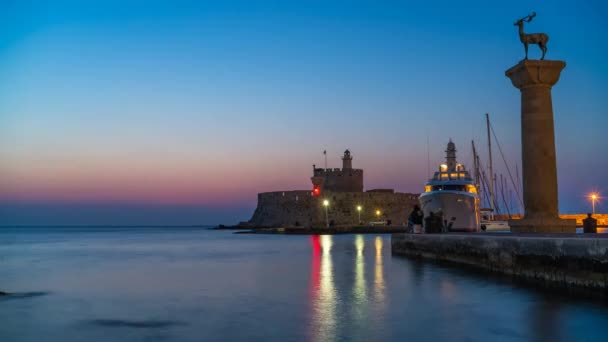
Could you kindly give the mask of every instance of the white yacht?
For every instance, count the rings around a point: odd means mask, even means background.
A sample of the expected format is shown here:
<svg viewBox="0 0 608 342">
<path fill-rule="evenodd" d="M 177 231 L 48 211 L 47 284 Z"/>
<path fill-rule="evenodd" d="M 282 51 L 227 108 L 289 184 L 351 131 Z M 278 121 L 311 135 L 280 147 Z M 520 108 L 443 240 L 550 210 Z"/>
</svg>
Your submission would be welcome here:
<svg viewBox="0 0 608 342">
<path fill-rule="evenodd" d="M 438 172 L 435 172 L 433 178 L 428 181 L 425 185 L 425 192 L 420 195 L 420 204 L 425 218 L 432 214 L 441 216 L 445 230 L 450 231 L 460 231 L 475 232 L 480 231 L 479 200 L 477 193 L 477 188 L 474 181 L 464 166 L 456 162 L 456 151 L 455 144 L 450 140 L 447 146 L 446 155 L 446 164 L 441 164 Z"/>
</svg>

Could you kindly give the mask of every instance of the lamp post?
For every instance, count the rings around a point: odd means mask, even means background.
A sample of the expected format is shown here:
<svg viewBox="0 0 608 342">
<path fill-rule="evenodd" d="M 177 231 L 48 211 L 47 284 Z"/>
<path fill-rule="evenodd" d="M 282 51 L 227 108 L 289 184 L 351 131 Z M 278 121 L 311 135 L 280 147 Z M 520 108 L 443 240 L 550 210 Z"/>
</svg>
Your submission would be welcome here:
<svg viewBox="0 0 608 342">
<path fill-rule="evenodd" d="M 356 208 L 358 212 L 358 221 L 360 225 L 361 223 L 361 214 L 362 206 L 358 205 Z"/>
<path fill-rule="evenodd" d="M 596 193 L 592 193 L 590 196 L 592 203 L 592 214 L 595 215 L 595 203 L 598 198 L 598 195 Z"/>
<path fill-rule="evenodd" d="M 328 212 L 329 201 L 328 200 L 324 200 L 323 203 L 324 208 L 325 206 L 326 222 L 326 227 L 329 227 Z"/>
</svg>

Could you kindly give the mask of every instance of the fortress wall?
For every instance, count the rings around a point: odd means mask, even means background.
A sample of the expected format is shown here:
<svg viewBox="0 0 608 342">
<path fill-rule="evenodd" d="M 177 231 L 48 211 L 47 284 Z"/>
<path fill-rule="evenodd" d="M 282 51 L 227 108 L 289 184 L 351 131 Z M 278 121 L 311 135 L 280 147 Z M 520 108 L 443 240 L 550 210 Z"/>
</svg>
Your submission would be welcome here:
<svg viewBox="0 0 608 342">
<path fill-rule="evenodd" d="M 318 221 L 316 217 L 319 213 L 316 212 L 317 206 L 317 198 L 313 196 L 311 191 L 307 190 L 299 191 L 271 192 L 259 193 L 257 206 L 253 215 L 249 222 L 256 226 L 272 227 L 293 226 L 299 225 L 308 227 L 312 226 L 313 222 Z"/>
<path fill-rule="evenodd" d="M 357 205 L 362 205 L 361 219 L 364 223 L 387 219 L 391 220 L 393 225 L 400 225 L 406 222 L 414 204 L 418 204 L 418 194 L 374 192 L 325 192 L 319 197 L 312 196 L 310 191 L 287 191 L 285 192 L 270 192 L 258 194 L 258 205 L 249 223 L 259 227 L 290 227 L 298 225 L 304 227 L 320 227 L 325 226 L 325 209 L 322 204 L 324 199 L 329 200 L 328 215 L 330 221 L 334 221 L 334 225 L 358 225 L 358 214 L 356 209 Z M 379 219 L 375 214 L 376 209 L 383 213 Z"/>
</svg>

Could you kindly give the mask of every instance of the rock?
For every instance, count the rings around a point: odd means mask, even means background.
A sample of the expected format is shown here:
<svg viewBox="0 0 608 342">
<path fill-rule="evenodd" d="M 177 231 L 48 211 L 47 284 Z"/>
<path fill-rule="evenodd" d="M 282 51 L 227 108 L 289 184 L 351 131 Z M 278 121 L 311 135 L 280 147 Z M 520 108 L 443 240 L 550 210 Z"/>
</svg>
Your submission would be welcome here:
<svg viewBox="0 0 608 342">
<path fill-rule="evenodd" d="M 4 296 L 8 295 L 8 293 L 1 291 L 0 292 L 0 296 Z"/>
</svg>

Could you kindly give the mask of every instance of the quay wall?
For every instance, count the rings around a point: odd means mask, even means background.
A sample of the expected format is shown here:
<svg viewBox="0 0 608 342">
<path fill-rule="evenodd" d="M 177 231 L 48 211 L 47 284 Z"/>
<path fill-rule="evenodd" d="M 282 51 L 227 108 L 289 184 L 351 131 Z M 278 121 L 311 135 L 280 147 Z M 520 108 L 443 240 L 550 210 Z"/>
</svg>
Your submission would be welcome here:
<svg viewBox="0 0 608 342">
<path fill-rule="evenodd" d="M 401 233 L 392 235 L 392 254 L 464 264 L 548 284 L 574 288 L 585 288 L 598 290 L 603 294 L 608 294 L 608 239 L 598 236 L 590 237 L 583 235 L 546 235 L 536 234 L 532 235 L 490 234 L 486 233 L 472 234 L 411 234 Z"/>
<path fill-rule="evenodd" d="M 587 214 L 559 214 L 559 219 L 575 219 L 577 226 L 583 226 L 583 219 L 587 218 Z M 608 225 L 608 214 L 596 214 L 592 216 L 597 220 L 597 224 L 604 226 Z M 521 219 L 524 215 L 517 214 L 509 216 L 500 214 L 501 215 L 495 215 L 495 219 L 498 220 Z"/>
<path fill-rule="evenodd" d="M 587 218 L 587 214 L 561 214 L 558 216 L 562 219 L 575 219 L 578 226 L 582 226 L 583 224 L 583 219 Z M 600 225 L 604 225 L 602 226 L 608 225 L 608 214 L 596 214 L 592 216 L 597 220 L 597 224 Z"/>
<path fill-rule="evenodd" d="M 248 226 L 259 227 L 322 227 L 326 226 L 325 209 L 323 205 L 323 200 L 327 199 L 330 204 L 328 208 L 328 217 L 334 226 L 358 225 L 358 213 L 356 209 L 358 205 L 362 206 L 361 221 L 365 223 L 381 220 L 391 220 L 393 225 L 404 225 L 414 205 L 418 203 L 418 194 L 379 192 L 332 192 L 326 191 L 320 196 L 313 196 L 310 190 L 298 190 L 298 191 L 268 192 L 258 194 L 258 201 L 256 209 L 252 217 L 248 222 Z M 376 209 L 381 211 L 380 217 L 376 217 Z"/>
</svg>

